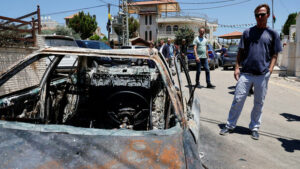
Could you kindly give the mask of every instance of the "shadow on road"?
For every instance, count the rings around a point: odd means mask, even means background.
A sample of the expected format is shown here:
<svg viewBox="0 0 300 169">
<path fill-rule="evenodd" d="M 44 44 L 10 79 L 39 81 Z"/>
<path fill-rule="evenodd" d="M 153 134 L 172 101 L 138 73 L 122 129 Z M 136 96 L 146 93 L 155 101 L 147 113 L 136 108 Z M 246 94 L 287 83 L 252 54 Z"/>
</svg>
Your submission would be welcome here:
<svg viewBox="0 0 300 169">
<path fill-rule="evenodd" d="M 294 139 L 290 140 L 282 138 L 278 138 L 279 141 L 282 142 L 281 146 L 286 150 L 284 151 L 290 152 L 294 152 L 295 150 L 299 150 L 300 152 L 300 140 L 296 140 Z"/>
<path fill-rule="evenodd" d="M 232 133 L 235 133 L 243 135 L 247 135 L 251 134 L 251 130 L 250 132 L 249 128 L 244 127 L 240 126 L 236 126 Z M 218 124 L 219 128 L 221 129 L 225 127 L 225 124 Z"/>
<path fill-rule="evenodd" d="M 297 139 L 299 138 L 294 138 L 273 133 L 265 131 L 260 130 L 259 133 L 264 136 L 267 137 L 276 139 L 282 142 L 282 146 L 286 149 L 289 150 L 293 149 L 294 150 L 300 150 L 300 140 Z M 224 128 L 225 126 L 225 124 L 223 122 L 216 120 L 203 117 L 201 117 L 199 121 L 206 122 L 218 125 L 220 129 Z M 251 132 L 249 128 L 244 127 L 240 126 L 236 126 L 236 128 L 234 129 L 233 133 L 244 134 L 242 135 L 247 135 L 251 134 Z"/>
<path fill-rule="evenodd" d="M 229 86 L 228 89 L 230 89 L 235 90 L 236 86 Z"/>
<path fill-rule="evenodd" d="M 228 93 L 234 95 L 235 94 L 235 90 L 236 86 L 229 86 L 228 89 L 233 90 L 228 92 Z"/>
<path fill-rule="evenodd" d="M 227 92 L 230 94 L 234 95 L 235 94 L 235 90 L 236 86 L 230 86 L 227 88 L 234 91 Z M 254 91 L 252 86 L 251 89 L 249 91 L 248 95 L 249 97 L 254 94 Z"/>
<path fill-rule="evenodd" d="M 283 113 L 279 114 L 281 115 L 287 119 L 287 121 L 291 122 L 292 121 L 300 121 L 300 116 L 295 115 L 287 113 Z"/>
</svg>

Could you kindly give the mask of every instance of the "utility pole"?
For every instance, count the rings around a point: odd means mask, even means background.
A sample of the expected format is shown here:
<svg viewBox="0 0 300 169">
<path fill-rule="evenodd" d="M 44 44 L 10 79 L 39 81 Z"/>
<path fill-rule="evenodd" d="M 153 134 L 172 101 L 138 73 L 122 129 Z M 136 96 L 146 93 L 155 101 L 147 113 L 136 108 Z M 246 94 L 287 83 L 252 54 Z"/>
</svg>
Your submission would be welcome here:
<svg viewBox="0 0 300 169">
<path fill-rule="evenodd" d="M 125 44 L 128 45 L 129 45 L 129 24 L 128 20 L 129 16 L 128 4 L 128 0 L 126 0 L 125 8 L 126 10 L 126 40 Z"/>
<path fill-rule="evenodd" d="M 108 20 L 107 24 L 108 38 L 108 42 L 110 42 L 110 38 L 111 26 L 111 20 L 110 7 L 110 3 L 108 3 Z"/>
<path fill-rule="evenodd" d="M 272 1 L 272 29 L 274 29 L 274 4 L 273 0 Z"/>
<path fill-rule="evenodd" d="M 118 25 L 116 25 L 114 26 L 121 30 L 121 36 L 119 36 L 119 44 L 120 44 L 122 40 L 122 45 L 129 45 L 129 32 L 128 19 L 129 15 L 128 6 L 128 0 L 119 0 L 119 5 L 118 20 L 117 18 Z"/>
</svg>

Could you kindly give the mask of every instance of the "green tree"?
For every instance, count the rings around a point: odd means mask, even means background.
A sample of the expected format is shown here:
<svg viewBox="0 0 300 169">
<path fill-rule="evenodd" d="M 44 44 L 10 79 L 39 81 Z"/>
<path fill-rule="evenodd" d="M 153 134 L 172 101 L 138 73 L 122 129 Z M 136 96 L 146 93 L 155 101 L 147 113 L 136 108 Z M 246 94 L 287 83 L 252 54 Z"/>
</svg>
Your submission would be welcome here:
<svg viewBox="0 0 300 169">
<path fill-rule="evenodd" d="M 134 17 L 130 17 L 128 20 L 129 26 L 129 38 L 132 38 L 137 37 L 136 31 L 137 31 L 139 27 L 139 23 Z"/>
<path fill-rule="evenodd" d="M 89 37 L 90 40 L 97 40 L 97 41 L 101 40 L 100 36 L 96 34 Z"/>
<path fill-rule="evenodd" d="M 289 35 L 289 30 L 290 26 L 296 24 L 296 19 L 297 13 L 292 13 L 290 14 L 289 14 L 288 18 L 285 23 L 283 27 L 282 32 L 284 35 Z"/>
<path fill-rule="evenodd" d="M 84 12 L 82 11 L 75 15 L 74 16 L 74 17 L 69 20 L 68 27 L 72 28 L 75 32 L 80 34 L 82 39 L 86 39 L 93 35 L 93 34 L 97 28 L 96 16 L 95 15 L 91 16 L 88 12 L 88 14 L 84 14 Z"/>
<path fill-rule="evenodd" d="M 105 35 L 101 40 L 104 42 L 108 41 L 108 39 Z"/>
<path fill-rule="evenodd" d="M 182 40 L 182 39 L 186 39 L 186 43 L 188 44 L 192 43 L 195 34 L 193 30 L 186 26 L 184 27 L 179 29 L 175 34 L 175 43 L 177 44 L 181 44 Z"/>
<path fill-rule="evenodd" d="M 128 20 L 129 30 L 129 38 L 133 38 L 137 36 L 136 31 L 137 31 L 139 27 L 139 23 L 134 17 L 130 17 Z M 120 36 L 122 35 L 122 31 L 121 27 L 114 27 L 114 30 L 117 35 Z"/>
</svg>

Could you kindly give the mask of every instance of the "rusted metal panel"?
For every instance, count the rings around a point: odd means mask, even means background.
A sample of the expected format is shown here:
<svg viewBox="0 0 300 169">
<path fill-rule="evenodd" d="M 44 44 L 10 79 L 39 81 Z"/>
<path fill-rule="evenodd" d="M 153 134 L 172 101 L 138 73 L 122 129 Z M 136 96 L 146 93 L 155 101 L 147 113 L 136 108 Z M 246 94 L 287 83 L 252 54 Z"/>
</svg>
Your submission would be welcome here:
<svg viewBox="0 0 300 169">
<path fill-rule="evenodd" d="M 0 168 L 6 169 L 7 168 L 70 168 L 120 168 L 124 169 L 128 168 L 132 169 L 159 168 L 186 168 L 182 132 L 179 132 L 172 135 L 163 136 L 151 135 L 140 136 L 134 137 L 130 136 L 88 135 L 76 135 L 60 133 L 47 133 L 10 129 L 0 128 L 0 157 Z"/>
<path fill-rule="evenodd" d="M 21 20 L 20 19 L 16 19 L 2 16 L 0 16 L 0 19 L 7 20 L 9 20 L 13 22 L 17 22 L 26 24 L 30 24 L 30 22 Z"/>
<path fill-rule="evenodd" d="M 108 51 L 67 47 L 53 47 L 39 50 L 35 53 L 30 55 L 11 67 L 4 73 L 0 77 L 0 86 L 8 79 L 23 68 L 33 62 L 41 58 L 49 55 L 53 55 L 57 57 L 52 66 L 54 66 L 63 55 L 68 55 L 72 54 L 81 57 L 103 57 L 148 59 L 155 62 L 162 78 L 165 88 L 168 92 L 177 120 L 177 125 L 167 130 L 137 131 L 122 129 L 111 130 L 82 128 L 65 125 L 40 125 L 16 122 L 8 122 L 0 120 L 0 168 L 123 168 L 202 168 L 197 149 L 197 145 L 193 138 L 191 131 L 187 129 L 187 118 L 174 84 L 165 60 L 158 55 L 157 50 L 154 50 L 154 54 L 150 54 L 149 49 L 133 50 L 112 50 Z M 51 70 L 51 67 L 46 72 L 39 87 L 42 88 Z M 193 117 L 197 117 L 194 113 Z"/>
<path fill-rule="evenodd" d="M 183 133 L 183 144 L 185 153 L 186 167 L 188 169 L 201 169 L 203 168 L 201 162 L 201 160 L 199 156 L 198 151 L 197 152 L 198 147 L 193 138 L 191 133 L 187 130 L 184 130 Z"/>
</svg>

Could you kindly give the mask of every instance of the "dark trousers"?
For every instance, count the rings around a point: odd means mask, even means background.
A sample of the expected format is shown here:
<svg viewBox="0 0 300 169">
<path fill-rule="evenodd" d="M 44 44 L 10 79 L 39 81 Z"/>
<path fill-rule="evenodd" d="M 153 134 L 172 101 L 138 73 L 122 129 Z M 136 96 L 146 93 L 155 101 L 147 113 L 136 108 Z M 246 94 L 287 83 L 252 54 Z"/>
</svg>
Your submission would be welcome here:
<svg viewBox="0 0 300 169">
<path fill-rule="evenodd" d="M 201 67 L 203 66 L 205 70 L 206 76 L 206 83 L 208 84 L 212 83 L 210 81 L 210 71 L 207 58 L 203 58 L 203 60 L 201 57 L 200 62 L 196 62 L 196 85 L 199 84 L 200 84 L 199 77 L 200 79 Z"/>
</svg>

